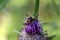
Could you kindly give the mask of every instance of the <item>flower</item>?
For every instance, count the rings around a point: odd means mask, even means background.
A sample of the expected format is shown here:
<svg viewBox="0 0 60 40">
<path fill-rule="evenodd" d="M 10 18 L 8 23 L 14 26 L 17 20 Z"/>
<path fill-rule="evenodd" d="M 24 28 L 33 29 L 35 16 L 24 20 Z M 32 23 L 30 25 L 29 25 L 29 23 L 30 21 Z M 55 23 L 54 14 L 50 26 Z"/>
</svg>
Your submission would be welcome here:
<svg viewBox="0 0 60 40">
<path fill-rule="evenodd" d="M 38 33 L 42 32 L 42 27 L 39 22 L 38 19 L 35 19 L 31 17 L 30 17 L 25 21 L 27 21 L 26 24 L 27 24 L 25 29 L 26 33 L 28 33 L 29 35 L 40 34 Z"/>
</svg>

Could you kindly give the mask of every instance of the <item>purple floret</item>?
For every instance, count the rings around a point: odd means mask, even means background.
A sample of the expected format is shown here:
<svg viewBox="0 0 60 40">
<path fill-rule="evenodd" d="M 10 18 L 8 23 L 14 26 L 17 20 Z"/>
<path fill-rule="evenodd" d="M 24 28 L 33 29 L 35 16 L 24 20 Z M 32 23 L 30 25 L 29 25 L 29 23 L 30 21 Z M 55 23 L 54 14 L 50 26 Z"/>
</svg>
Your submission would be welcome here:
<svg viewBox="0 0 60 40">
<path fill-rule="evenodd" d="M 27 24 L 25 29 L 26 33 L 27 33 L 31 35 L 38 34 L 42 31 L 42 29 L 41 25 L 40 25 L 38 20 L 34 20 L 34 21 L 28 24 Z"/>
</svg>

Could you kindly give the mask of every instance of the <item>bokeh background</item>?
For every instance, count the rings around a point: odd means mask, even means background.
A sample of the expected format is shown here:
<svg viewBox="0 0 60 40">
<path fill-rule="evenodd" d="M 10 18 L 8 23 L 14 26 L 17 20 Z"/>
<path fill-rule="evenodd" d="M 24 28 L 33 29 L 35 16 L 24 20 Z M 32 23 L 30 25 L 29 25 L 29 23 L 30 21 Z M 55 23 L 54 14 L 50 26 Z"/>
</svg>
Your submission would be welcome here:
<svg viewBox="0 0 60 40">
<path fill-rule="evenodd" d="M 26 17 L 26 14 L 31 15 L 29 16 L 33 15 L 35 5 L 35 1 L 37 0 L 0 0 L 0 40 L 17 40 L 18 38 L 18 33 L 14 32 L 13 30 L 21 31 L 22 30 L 24 21 Z M 39 18 L 40 22 L 45 22 L 47 23 L 43 23 L 42 26 L 44 31 L 47 30 L 48 36 L 55 35 L 57 36 L 51 40 L 60 40 L 60 0 L 40 0 L 39 13 Z"/>
</svg>

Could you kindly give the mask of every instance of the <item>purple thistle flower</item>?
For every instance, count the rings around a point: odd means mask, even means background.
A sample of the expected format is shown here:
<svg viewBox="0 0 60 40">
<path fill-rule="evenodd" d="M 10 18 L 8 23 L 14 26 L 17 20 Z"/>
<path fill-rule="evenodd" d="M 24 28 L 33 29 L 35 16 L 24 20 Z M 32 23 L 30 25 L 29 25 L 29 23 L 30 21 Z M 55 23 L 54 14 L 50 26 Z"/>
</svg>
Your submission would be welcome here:
<svg viewBox="0 0 60 40">
<path fill-rule="evenodd" d="M 31 17 L 30 16 L 27 20 L 26 24 L 26 28 L 25 29 L 26 33 L 31 34 L 29 35 L 40 34 L 38 33 L 42 32 L 42 28 L 38 20 Z"/>
<path fill-rule="evenodd" d="M 46 40 L 46 38 L 42 31 L 43 31 L 42 28 L 41 24 L 39 23 L 38 19 L 32 18 L 33 17 L 28 17 L 25 23 L 25 27 L 26 26 L 22 31 L 22 33 L 21 31 L 22 35 L 19 34 L 18 40 Z"/>
</svg>

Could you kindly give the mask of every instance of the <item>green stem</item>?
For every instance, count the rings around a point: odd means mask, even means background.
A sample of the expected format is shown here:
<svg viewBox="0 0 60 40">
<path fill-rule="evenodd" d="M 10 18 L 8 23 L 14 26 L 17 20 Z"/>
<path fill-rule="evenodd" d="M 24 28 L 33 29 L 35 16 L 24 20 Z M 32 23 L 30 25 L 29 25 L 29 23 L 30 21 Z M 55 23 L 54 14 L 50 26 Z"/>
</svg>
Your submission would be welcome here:
<svg viewBox="0 0 60 40">
<path fill-rule="evenodd" d="M 33 16 L 36 17 L 38 15 L 39 5 L 39 0 L 36 0 L 34 12 Z"/>
</svg>

